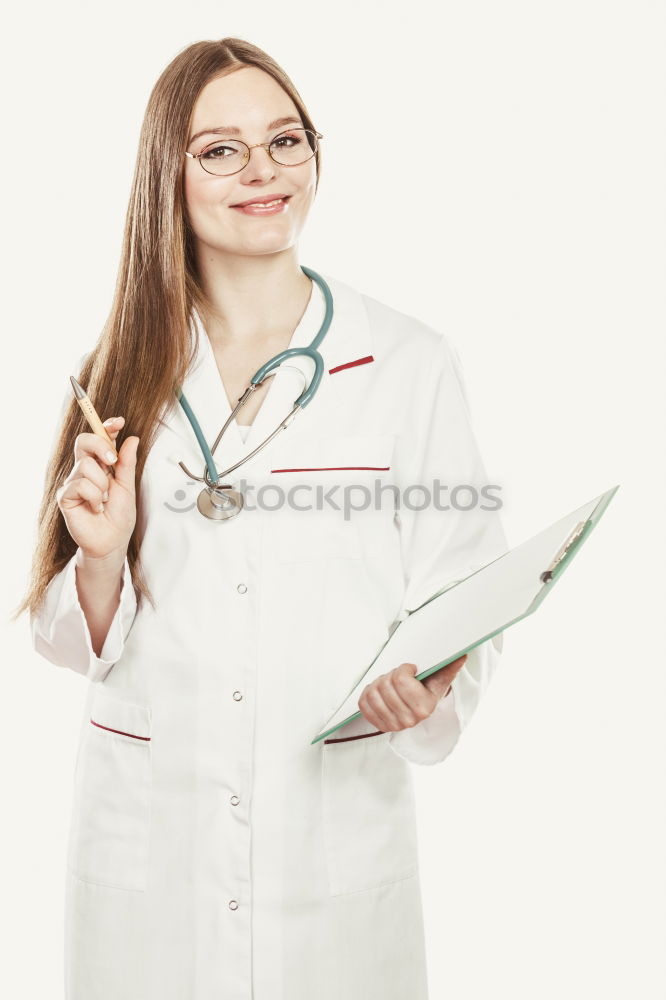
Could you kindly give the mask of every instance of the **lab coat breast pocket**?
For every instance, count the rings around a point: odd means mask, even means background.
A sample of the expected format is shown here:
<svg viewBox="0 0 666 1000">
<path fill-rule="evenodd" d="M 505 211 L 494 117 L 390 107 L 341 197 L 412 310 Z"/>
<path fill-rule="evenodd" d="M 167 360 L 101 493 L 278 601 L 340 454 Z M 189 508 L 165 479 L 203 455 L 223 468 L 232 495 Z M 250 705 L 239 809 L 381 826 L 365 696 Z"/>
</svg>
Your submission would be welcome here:
<svg viewBox="0 0 666 1000">
<path fill-rule="evenodd" d="M 120 700 L 105 689 L 104 682 L 94 685 L 89 722 L 84 727 L 75 770 L 72 817 L 68 847 L 68 869 L 80 880 L 125 890 L 144 891 L 147 880 L 150 827 L 150 801 L 152 774 L 150 710 L 144 706 Z"/>
<path fill-rule="evenodd" d="M 331 896 L 370 889 L 416 875 L 418 867 L 417 835 L 413 784 L 408 762 L 394 753 L 388 742 L 390 733 L 384 733 L 322 744 L 321 765 L 324 845 Z"/>
<path fill-rule="evenodd" d="M 329 436 L 308 436 L 285 442 L 271 463 L 270 482 L 278 490 L 282 502 L 280 511 L 270 514 L 275 526 L 275 556 L 280 563 L 301 563 L 324 559 L 359 558 L 364 537 L 373 539 L 377 550 L 382 546 L 382 531 L 391 531 L 394 495 L 378 489 L 390 483 L 395 435 L 350 434 Z"/>
</svg>

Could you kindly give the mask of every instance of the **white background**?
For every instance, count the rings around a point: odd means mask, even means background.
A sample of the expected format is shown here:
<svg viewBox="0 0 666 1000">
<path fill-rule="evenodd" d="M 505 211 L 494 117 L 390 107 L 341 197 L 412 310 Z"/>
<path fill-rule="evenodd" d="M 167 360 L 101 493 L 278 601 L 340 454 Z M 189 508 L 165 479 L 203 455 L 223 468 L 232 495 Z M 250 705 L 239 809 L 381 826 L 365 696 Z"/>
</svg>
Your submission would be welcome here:
<svg viewBox="0 0 666 1000">
<path fill-rule="evenodd" d="M 175 54 L 193 41 L 240 35 L 267 50 L 290 73 L 324 139 L 320 190 L 299 247 L 299 260 L 450 333 L 462 358 L 476 429 L 492 482 L 503 484 L 505 526 L 512 546 L 618 482 L 621 488 L 574 565 L 538 613 L 506 633 L 504 660 L 470 726 L 446 763 L 413 769 L 419 806 L 421 860 L 431 996 L 448 1000 L 664 998 L 665 867 L 663 598 L 664 506 L 665 21 L 663 2 L 518 2 L 275 4 L 166 3 L 48 4 L 41 0 L 11 15 L 2 59 L 5 320 L 3 413 L 5 594 L 1 751 L 3 796 L 0 995 L 60 997 L 65 853 L 75 754 L 86 681 L 39 658 L 31 649 L 26 615 L 12 626 L 8 617 L 25 590 L 47 453 L 73 364 L 98 338 L 111 302 L 141 119 L 154 80 Z"/>
</svg>

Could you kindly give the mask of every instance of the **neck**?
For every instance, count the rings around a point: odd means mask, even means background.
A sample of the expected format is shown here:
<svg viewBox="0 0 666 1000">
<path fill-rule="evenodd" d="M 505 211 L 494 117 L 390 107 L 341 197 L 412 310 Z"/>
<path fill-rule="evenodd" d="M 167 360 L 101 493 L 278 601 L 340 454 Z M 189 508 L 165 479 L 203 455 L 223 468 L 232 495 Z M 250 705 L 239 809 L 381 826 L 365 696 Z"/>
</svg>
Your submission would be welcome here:
<svg viewBox="0 0 666 1000">
<path fill-rule="evenodd" d="M 202 249 L 198 256 L 199 275 L 209 304 L 203 317 L 207 334 L 213 346 L 227 347 L 257 344 L 293 331 L 306 309 L 312 290 L 312 282 L 301 269 L 296 258 L 295 246 L 278 253 L 246 256 L 223 254 L 208 247 Z"/>
</svg>

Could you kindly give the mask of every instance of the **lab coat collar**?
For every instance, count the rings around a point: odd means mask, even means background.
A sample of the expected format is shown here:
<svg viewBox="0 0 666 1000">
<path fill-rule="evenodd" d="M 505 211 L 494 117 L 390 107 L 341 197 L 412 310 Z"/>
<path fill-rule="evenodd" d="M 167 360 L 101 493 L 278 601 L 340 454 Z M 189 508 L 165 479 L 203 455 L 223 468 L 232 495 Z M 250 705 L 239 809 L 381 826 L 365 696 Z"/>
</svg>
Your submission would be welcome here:
<svg viewBox="0 0 666 1000">
<path fill-rule="evenodd" d="M 324 361 L 322 384 L 310 403 L 296 418 L 296 423 L 305 419 L 309 411 L 320 403 L 324 381 L 357 364 L 369 364 L 373 359 L 371 330 L 362 294 L 344 282 L 318 271 L 329 285 L 333 299 L 333 318 L 320 348 Z M 303 380 L 294 370 L 286 369 L 269 380 L 269 387 L 244 443 L 234 419 L 227 429 L 213 456 L 219 472 L 233 465 L 265 439 L 291 411 L 294 401 L 303 390 Z M 231 409 L 210 342 L 198 312 L 194 309 L 192 319 L 198 331 L 199 341 L 198 351 L 181 389 L 198 420 L 208 444 L 212 446 Z M 203 475 L 203 457 L 191 425 L 180 404 L 176 402 L 159 422 L 179 437 L 180 458 L 198 475 Z M 310 300 L 291 338 L 290 347 L 309 345 L 319 329 L 325 314 L 324 296 L 314 282 Z M 252 460 L 230 475 L 231 480 L 251 470 L 254 463 L 266 456 L 275 443 L 292 430 L 289 426 Z M 308 378 L 312 366 L 297 356 L 293 364 L 298 365 L 303 361 L 303 369 Z M 238 414 L 240 422 L 245 422 L 242 408 Z"/>
</svg>

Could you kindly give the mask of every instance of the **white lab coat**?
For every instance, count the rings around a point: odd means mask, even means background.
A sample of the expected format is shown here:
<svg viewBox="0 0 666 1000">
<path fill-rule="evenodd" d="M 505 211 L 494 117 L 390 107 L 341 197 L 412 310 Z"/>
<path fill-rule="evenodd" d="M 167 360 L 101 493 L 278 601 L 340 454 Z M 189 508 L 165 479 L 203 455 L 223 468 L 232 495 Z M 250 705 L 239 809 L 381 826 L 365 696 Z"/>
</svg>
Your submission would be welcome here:
<svg viewBox="0 0 666 1000">
<path fill-rule="evenodd" d="M 43 611 L 32 619 L 34 647 L 54 664 L 71 668 L 90 680 L 76 761 L 66 880 L 66 1000 L 426 1000 L 427 986 L 411 762 L 430 765 L 447 757 L 470 719 L 497 665 L 501 636 L 475 649 L 431 717 L 410 729 L 381 735 L 362 717 L 332 735 L 336 742 L 310 744 L 372 660 L 402 610 L 415 607 L 440 587 L 505 552 L 507 543 L 497 513 L 400 509 L 388 489 L 382 508 L 349 517 L 325 504 L 320 511 L 256 508 L 220 524 L 204 518 L 194 505 L 202 484 L 189 481 L 177 460 L 202 476 L 203 460 L 188 420 L 179 404 L 168 409 L 142 475 L 143 564 L 157 605 L 139 610 L 126 561 L 120 606 L 97 658 L 76 594 L 74 557 L 50 583 Z M 264 506 L 277 506 L 275 487 L 311 486 L 293 495 L 300 507 L 315 501 L 314 488 L 344 484 L 392 484 L 485 484 L 455 349 L 447 336 L 325 274 L 334 296 L 334 318 L 322 346 L 326 370 L 314 401 L 232 480 L 265 487 Z M 245 444 L 233 423 L 214 455 L 219 469 L 226 468 L 267 436 L 289 412 L 303 381 L 287 369 L 273 380 Z M 231 411 L 208 339 L 201 328 L 201 350 L 183 389 L 210 444 Z M 309 344 L 323 319 L 323 298 L 317 286 L 289 346 Z"/>
</svg>

